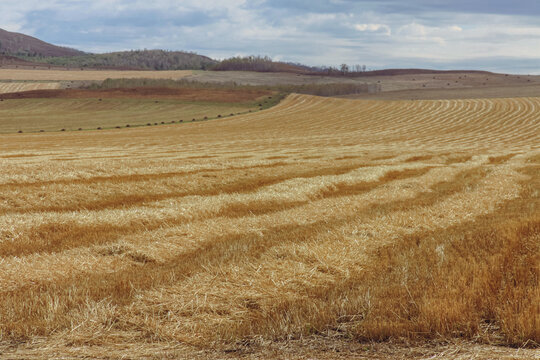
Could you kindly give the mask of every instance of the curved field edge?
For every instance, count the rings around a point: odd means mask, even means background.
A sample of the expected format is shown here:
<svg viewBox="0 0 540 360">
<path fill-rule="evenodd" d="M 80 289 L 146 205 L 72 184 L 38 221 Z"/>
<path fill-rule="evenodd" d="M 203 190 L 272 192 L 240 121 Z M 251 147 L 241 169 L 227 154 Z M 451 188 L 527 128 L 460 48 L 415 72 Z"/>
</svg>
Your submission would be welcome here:
<svg viewBox="0 0 540 360">
<path fill-rule="evenodd" d="M 276 105 L 285 96 L 267 91 L 250 92 L 246 91 L 225 91 L 221 90 L 207 91 L 196 89 L 177 92 L 159 91 L 163 89 L 150 89 L 141 94 L 135 91 L 121 92 L 69 91 L 30 91 L 22 93 L 5 94 L 0 104 L 0 133 L 17 133 L 107 129 L 176 124 L 210 120 L 259 111 Z"/>
</svg>

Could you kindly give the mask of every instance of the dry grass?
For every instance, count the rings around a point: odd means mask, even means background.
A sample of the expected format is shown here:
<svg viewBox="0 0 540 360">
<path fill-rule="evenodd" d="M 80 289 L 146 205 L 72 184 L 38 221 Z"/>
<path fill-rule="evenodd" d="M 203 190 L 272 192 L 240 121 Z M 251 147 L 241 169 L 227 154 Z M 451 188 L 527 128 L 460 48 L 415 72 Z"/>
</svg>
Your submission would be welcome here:
<svg viewBox="0 0 540 360">
<path fill-rule="evenodd" d="M 539 98 L 515 99 L 403 102 L 352 101 L 292 95 L 272 109 L 209 122 L 114 131 L 0 135 L 0 357 L 102 357 L 121 358 L 130 347 L 130 357 L 161 358 L 258 358 L 355 357 L 359 358 L 490 357 L 491 351 L 508 358 L 535 358 L 540 340 L 540 292 L 538 284 L 540 257 L 540 169 Z"/>
<path fill-rule="evenodd" d="M 21 92 L 26 91 L 38 90 L 59 89 L 61 85 L 59 82 L 8 82 L 4 83 L 0 82 L 0 94 L 9 93 Z"/>
</svg>

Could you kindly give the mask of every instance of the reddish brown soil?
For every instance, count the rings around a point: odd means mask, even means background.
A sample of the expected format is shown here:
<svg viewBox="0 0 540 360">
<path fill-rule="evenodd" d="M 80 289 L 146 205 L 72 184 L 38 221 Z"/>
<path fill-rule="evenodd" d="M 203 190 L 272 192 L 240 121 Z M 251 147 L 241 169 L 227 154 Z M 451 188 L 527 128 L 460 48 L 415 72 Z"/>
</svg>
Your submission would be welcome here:
<svg viewBox="0 0 540 360">
<path fill-rule="evenodd" d="M 19 99 L 42 98 L 101 98 L 105 99 L 112 98 L 142 98 L 173 99 L 199 101 L 228 102 L 237 102 L 252 101 L 262 96 L 271 94 L 271 91 L 259 90 L 238 90 L 216 89 L 185 89 L 163 88 L 123 88 L 121 89 L 93 90 L 69 89 L 47 90 L 37 90 L 15 93 L 1 94 L 0 99 Z"/>
</svg>

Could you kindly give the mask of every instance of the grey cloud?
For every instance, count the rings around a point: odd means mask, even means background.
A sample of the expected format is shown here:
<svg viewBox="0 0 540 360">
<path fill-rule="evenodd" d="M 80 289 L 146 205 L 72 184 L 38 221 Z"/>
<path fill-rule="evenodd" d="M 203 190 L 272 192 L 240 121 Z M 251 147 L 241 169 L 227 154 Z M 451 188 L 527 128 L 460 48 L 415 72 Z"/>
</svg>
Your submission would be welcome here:
<svg viewBox="0 0 540 360">
<path fill-rule="evenodd" d="M 21 32 L 27 32 L 46 41 L 96 52 L 144 48 L 163 48 L 171 50 L 189 50 L 220 58 L 241 54 L 257 54 L 274 56 L 287 61 L 301 62 L 311 65 L 338 65 L 342 63 L 364 63 L 373 68 L 396 67 L 413 67 L 501 69 L 511 72 L 540 72 L 540 51 L 536 45 L 540 40 L 540 23 L 537 2 L 517 0 L 511 4 L 500 0 L 484 1 L 468 1 L 412 0 L 408 2 L 393 0 L 296 0 L 248 0 L 244 2 L 228 0 L 213 7 L 193 0 L 176 3 L 166 0 L 158 0 L 150 6 L 140 1 L 115 0 L 113 7 L 103 0 L 98 0 L 89 6 L 83 2 L 56 0 L 35 10 L 30 5 L 21 22 Z M 3 5 L 0 19 L 9 19 L 10 6 L 20 14 L 22 6 Z M 405 26 L 415 31 L 399 31 Z M 481 56 L 490 56 L 490 60 L 477 59 Z M 514 54 L 515 59 L 508 58 L 505 54 Z M 24 3 L 35 0 L 19 0 Z M 468 59 L 460 62 L 456 58 Z M 455 60 L 437 61 L 451 58 Z"/>
</svg>

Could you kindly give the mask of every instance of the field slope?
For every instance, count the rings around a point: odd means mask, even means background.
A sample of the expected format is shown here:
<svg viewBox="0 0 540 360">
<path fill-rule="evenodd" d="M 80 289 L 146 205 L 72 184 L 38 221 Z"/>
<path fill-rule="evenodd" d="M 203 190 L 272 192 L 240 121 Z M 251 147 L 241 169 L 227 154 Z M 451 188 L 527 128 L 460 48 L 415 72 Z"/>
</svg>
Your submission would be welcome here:
<svg viewBox="0 0 540 360">
<path fill-rule="evenodd" d="M 70 89 L 66 90 L 29 90 L 24 92 L 0 94 L 0 133 L 63 131 L 156 125 L 205 120 L 253 111 L 271 106 L 279 101 L 281 96 L 271 96 L 273 92 L 262 90 L 188 89 L 146 88 L 133 88 L 129 89 L 83 90 Z M 45 83 L 34 83 L 40 85 L 48 85 Z"/>
<path fill-rule="evenodd" d="M 475 344 L 446 356 L 510 357 L 516 350 L 487 345 L 534 347 L 520 350 L 521 358 L 535 358 L 540 337 L 540 268 L 540 98 L 409 101 L 344 100 L 292 94 L 272 109 L 208 122 L 132 129 L 57 133 L 0 135 L 0 326 L 0 352 L 13 358 L 75 356 L 122 358 L 127 348 L 131 358 L 254 356 L 296 358 L 342 356 L 380 356 L 370 351 L 384 345 L 356 345 L 363 342 L 401 339 Z M 429 351 L 409 353 L 409 358 L 440 355 Z"/>
</svg>

